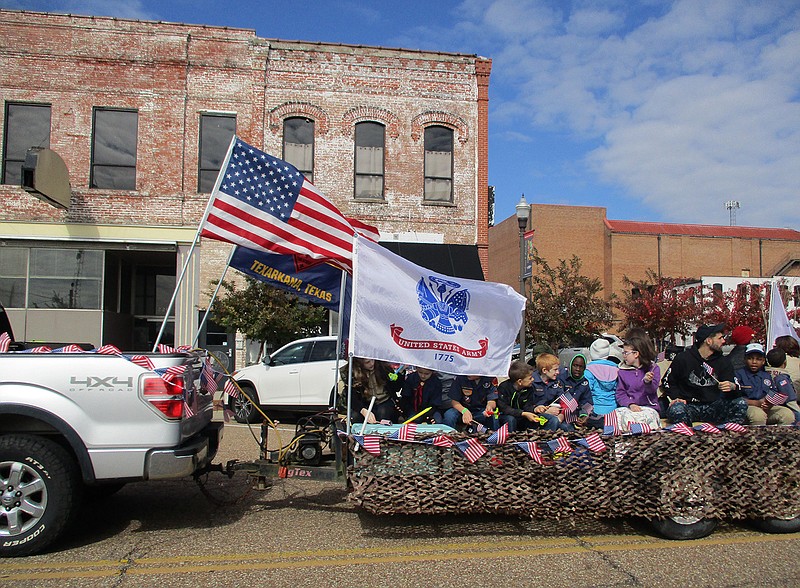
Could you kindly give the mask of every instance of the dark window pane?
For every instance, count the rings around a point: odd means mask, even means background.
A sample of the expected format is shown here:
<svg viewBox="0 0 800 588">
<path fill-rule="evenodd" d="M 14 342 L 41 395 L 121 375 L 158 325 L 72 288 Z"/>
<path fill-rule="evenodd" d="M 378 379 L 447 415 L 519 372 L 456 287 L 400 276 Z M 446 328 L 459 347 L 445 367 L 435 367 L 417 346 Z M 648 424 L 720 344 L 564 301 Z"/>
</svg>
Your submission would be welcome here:
<svg viewBox="0 0 800 588">
<path fill-rule="evenodd" d="M 453 148 L 453 131 L 444 127 L 433 126 L 425 128 L 424 139 L 424 147 L 426 151 L 435 151 L 452 152 Z"/>
<path fill-rule="evenodd" d="M 174 268 L 162 267 L 149 267 L 141 266 L 136 268 L 135 280 L 134 311 L 135 315 L 164 316 L 174 291 L 176 280 L 174 273 Z"/>
<path fill-rule="evenodd" d="M 356 145 L 363 147 L 384 147 L 385 127 L 380 124 L 372 122 L 357 123 L 355 128 L 356 134 Z"/>
<path fill-rule="evenodd" d="M 290 143 L 309 144 L 313 144 L 314 140 L 314 122 L 308 119 L 297 117 L 286 119 L 284 123 L 284 141 Z"/>
<path fill-rule="evenodd" d="M 333 360 L 336 358 L 336 341 L 316 341 L 314 344 L 311 355 L 309 359 L 310 362 Z"/>
<path fill-rule="evenodd" d="M 94 113 L 94 127 L 92 149 L 92 170 L 91 187 L 96 188 L 135 190 L 135 180 L 138 128 L 138 113 L 133 111 L 96 109 Z"/>
<path fill-rule="evenodd" d="M 136 174 L 135 168 L 120 167 L 112 166 L 94 166 L 92 188 L 99 188 L 125 190 L 134 190 Z"/>
<path fill-rule="evenodd" d="M 47 105 L 21 104 L 8 103 L 6 109 L 6 118 L 3 157 L 3 179 L 1 183 L 19 185 L 21 180 L 21 166 L 28 149 L 32 147 L 50 148 L 51 107 Z"/>
<path fill-rule="evenodd" d="M 298 343 L 290 346 L 272 356 L 271 360 L 277 365 L 286 365 L 304 362 L 309 345 L 309 343 Z"/>
<path fill-rule="evenodd" d="M 232 137 L 235 133 L 236 127 L 236 117 L 225 115 L 201 115 L 200 124 L 198 193 L 210 193 L 212 190 Z"/>
</svg>

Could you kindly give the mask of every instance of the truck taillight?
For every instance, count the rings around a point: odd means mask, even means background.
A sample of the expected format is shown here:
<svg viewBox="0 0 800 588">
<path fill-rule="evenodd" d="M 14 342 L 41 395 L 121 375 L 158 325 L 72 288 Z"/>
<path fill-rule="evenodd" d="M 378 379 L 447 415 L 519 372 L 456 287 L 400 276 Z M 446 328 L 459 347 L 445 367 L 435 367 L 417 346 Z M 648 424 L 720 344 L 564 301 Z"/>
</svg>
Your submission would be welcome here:
<svg viewBox="0 0 800 588">
<path fill-rule="evenodd" d="M 142 389 L 144 399 L 160 413 L 169 419 L 173 420 L 182 418 L 183 414 L 183 395 L 184 387 L 182 379 L 176 379 L 175 381 L 169 382 L 159 377 L 147 377 L 143 379 Z"/>
</svg>

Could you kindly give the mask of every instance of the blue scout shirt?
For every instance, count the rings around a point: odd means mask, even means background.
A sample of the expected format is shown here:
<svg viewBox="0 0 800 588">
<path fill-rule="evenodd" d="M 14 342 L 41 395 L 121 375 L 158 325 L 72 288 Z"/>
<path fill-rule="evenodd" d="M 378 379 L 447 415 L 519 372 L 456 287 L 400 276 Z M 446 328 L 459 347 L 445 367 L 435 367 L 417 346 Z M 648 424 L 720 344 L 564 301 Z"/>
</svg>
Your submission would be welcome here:
<svg viewBox="0 0 800 588">
<path fill-rule="evenodd" d="M 459 402 L 472 412 L 481 411 L 485 410 L 488 401 L 497 400 L 498 397 L 494 378 L 488 377 L 481 377 L 477 380 L 471 380 L 466 376 L 457 376 L 450 388 L 449 393 L 450 398 Z"/>
</svg>

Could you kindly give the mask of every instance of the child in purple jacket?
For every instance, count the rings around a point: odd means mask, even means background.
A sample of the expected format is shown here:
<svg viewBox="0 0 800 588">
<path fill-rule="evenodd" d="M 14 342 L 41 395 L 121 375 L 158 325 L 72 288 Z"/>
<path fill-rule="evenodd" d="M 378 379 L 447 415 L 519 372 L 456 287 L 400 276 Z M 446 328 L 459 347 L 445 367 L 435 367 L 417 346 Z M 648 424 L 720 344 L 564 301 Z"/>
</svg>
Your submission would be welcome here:
<svg viewBox="0 0 800 588">
<path fill-rule="evenodd" d="M 616 400 L 619 407 L 618 411 L 624 414 L 617 416 L 621 423 L 628 421 L 646 423 L 652 427 L 660 428 L 660 407 L 658 399 L 658 388 L 660 381 L 660 369 L 655 362 L 656 352 L 650 339 L 642 329 L 633 329 L 628 333 L 623 346 L 623 363 L 620 367 L 617 383 Z"/>
</svg>

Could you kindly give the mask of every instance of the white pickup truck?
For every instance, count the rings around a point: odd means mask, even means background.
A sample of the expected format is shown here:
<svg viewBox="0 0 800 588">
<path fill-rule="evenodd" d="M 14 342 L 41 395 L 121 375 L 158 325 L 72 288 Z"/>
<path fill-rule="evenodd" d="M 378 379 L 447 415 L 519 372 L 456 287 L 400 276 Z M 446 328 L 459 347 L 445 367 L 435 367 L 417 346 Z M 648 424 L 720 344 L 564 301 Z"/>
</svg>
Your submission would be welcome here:
<svg viewBox="0 0 800 588">
<path fill-rule="evenodd" d="M 129 481 L 172 479 L 191 475 L 211 464 L 222 437 L 222 423 L 212 422 L 212 396 L 199 386 L 204 355 L 195 352 L 187 353 L 102 354 L 95 351 L 32 353 L 27 344 L 14 342 L 4 311 L 0 305 L 0 333 L 9 332 L 12 341 L 7 352 L 0 353 L 0 553 L 0 557 L 28 555 L 39 552 L 66 531 L 84 500 L 112 493 Z M 161 373 L 168 367 L 177 376 Z"/>
</svg>

